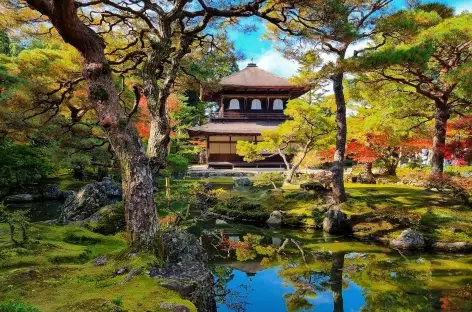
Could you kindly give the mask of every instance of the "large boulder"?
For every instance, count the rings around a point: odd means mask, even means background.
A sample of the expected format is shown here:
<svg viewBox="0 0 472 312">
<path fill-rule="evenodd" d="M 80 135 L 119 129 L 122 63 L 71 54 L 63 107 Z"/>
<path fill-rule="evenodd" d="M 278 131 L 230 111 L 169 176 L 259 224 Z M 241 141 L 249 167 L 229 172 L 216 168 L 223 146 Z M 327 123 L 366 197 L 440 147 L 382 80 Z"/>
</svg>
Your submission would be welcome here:
<svg viewBox="0 0 472 312">
<path fill-rule="evenodd" d="M 248 187 L 252 186 L 252 182 L 249 178 L 245 177 L 233 177 L 233 184 L 238 187 Z"/>
<path fill-rule="evenodd" d="M 42 193 L 44 199 L 59 199 L 62 197 L 62 193 L 60 188 L 59 185 L 55 184 L 48 184 L 43 188 Z"/>
<path fill-rule="evenodd" d="M 76 221 L 82 221 L 88 218 L 98 211 L 101 208 L 111 203 L 111 202 L 106 193 L 106 190 L 102 183 L 95 182 L 85 186 L 74 195 L 67 198 L 64 204 L 61 208 L 61 215 L 59 219 L 62 223 L 66 223 Z"/>
<path fill-rule="evenodd" d="M 110 197 L 122 197 L 122 188 L 120 184 L 113 182 L 111 178 L 109 177 L 104 177 L 100 183 L 104 188 L 105 192 L 106 195 Z"/>
<path fill-rule="evenodd" d="M 125 223 L 124 209 L 123 202 L 118 202 L 101 208 L 95 213 L 86 219 L 87 225 L 92 231 L 106 235 L 111 235 L 116 233 L 124 229 L 126 224 Z"/>
<path fill-rule="evenodd" d="M 273 211 L 270 215 L 269 219 L 267 219 L 266 223 L 270 226 L 279 226 L 282 224 L 283 216 L 281 212 L 279 211 Z"/>
<path fill-rule="evenodd" d="M 11 203 L 21 203 L 32 202 L 36 200 L 37 200 L 36 196 L 29 194 L 15 194 L 17 195 L 12 195 L 5 197 L 4 201 L 6 204 Z"/>
<path fill-rule="evenodd" d="M 161 284 L 161 285 L 180 292 L 181 295 L 192 301 L 196 306 L 198 311 L 212 312 L 216 312 L 216 303 L 213 288 L 213 278 L 211 273 L 207 266 L 208 262 L 207 254 L 195 236 L 184 231 L 169 231 L 163 233 L 161 237 L 165 260 L 165 266 L 159 268 L 151 269 L 149 273 L 151 277 L 163 279 L 167 282 Z"/>
<path fill-rule="evenodd" d="M 420 233 L 416 231 L 411 229 L 407 229 L 402 232 L 399 237 L 395 240 L 390 241 L 390 246 L 394 248 L 405 249 L 420 249 L 425 247 L 425 242 L 423 237 Z"/>
<path fill-rule="evenodd" d="M 341 234 L 345 232 L 346 232 L 347 227 L 346 218 L 345 212 L 344 214 L 338 207 L 332 207 L 325 213 L 325 217 L 323 221 L 323 230 L 328 233 L 331 234 Z"/>
</svg>

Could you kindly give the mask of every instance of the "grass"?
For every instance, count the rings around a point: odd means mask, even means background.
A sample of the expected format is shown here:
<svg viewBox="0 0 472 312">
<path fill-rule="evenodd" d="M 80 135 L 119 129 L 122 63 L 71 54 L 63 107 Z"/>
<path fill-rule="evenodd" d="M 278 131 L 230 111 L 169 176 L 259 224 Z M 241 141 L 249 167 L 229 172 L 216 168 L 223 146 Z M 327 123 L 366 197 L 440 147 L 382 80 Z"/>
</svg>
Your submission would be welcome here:
<svg viewBox="0 0 472 312">
<path fill-rule="evenodd" d="M 12 299 L 16 302 L 23 302 L 42 311 L 114 311 L 118 305 L 125 311 L 164 311 L 160 307 L 161 303 L 185 304 L 192 311 L 196 311 L 195 306 L 187 300 L 182 299 L 174 292 L 159 286 L 158 281 L 147 276 L 144 271 L 152 264 L 157 266 L 159 262 L 155 256 L 144 253 L 129 257 L 125 238 L 122 233 L 114 236 L 103 236 L 75 226 L 56 226 L 33 224 L 30 230 L 30 242 L 20 246 L 13 245 L 9 240 L 7 226 L 0 224 L 0 302 Z M 125 265 L 130 269 L 141 269 L 142 273 L 132 278 L 130 282 L 125 282 L 126 274 L 114 277 L 112 273 Z M 103 266 L 95 266 L 92 260 L 101 255 L 107 255 L 109 261 Z"/>
<path fill-rule="evenodd" d="M 358 230 L 356 234 L 361 237 L 367 237 L 372 236 L 388 238 L 396 238 L 404 228 L 411 227 L 417 228 L 426 238 L 435 241 L 450 242 L 463 241 L 472 243 L 472 209 L 464 205 L 450 194 L 431 191 L 418 187 L 398 185 L 374 185 L 346 184 L 346 190 L 348 194 L 348 201 L 343 206 L 343 210 L 349 215 L 360 221 L 354 227 Z"/>
</svg>

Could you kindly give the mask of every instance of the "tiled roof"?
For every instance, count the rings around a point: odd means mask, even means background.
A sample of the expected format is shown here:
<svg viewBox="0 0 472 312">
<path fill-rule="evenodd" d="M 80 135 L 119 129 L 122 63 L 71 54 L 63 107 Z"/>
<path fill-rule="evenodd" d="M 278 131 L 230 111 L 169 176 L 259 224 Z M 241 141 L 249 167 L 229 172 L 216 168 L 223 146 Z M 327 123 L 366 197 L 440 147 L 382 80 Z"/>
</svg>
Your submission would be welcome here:
<svg viewBox="0 0 472 312">
<path fill-rule="evenodd" d="M 214 121 L 201 126 L 192 127 L 187 129 L 191 137 L 199 136 L 203 134 L 239 134 L 256 135 L 260 135 L 262 131 L 267 130 L 272 130 L 276 128 L 282 121 L 250 121 L 238 122 L 226 121 L 216 122 Z"/>
<path fill-rule="evenodd" d="M 292 84 L 286 79 L 266 71 L 258 67 L 254 63 L 250 63 L 246 68 L 229 76 L 222 78 L 220 83 L 223 87 L 228 86 L 234 86 L 257 87 L 297 87 Z"/>
</svg>

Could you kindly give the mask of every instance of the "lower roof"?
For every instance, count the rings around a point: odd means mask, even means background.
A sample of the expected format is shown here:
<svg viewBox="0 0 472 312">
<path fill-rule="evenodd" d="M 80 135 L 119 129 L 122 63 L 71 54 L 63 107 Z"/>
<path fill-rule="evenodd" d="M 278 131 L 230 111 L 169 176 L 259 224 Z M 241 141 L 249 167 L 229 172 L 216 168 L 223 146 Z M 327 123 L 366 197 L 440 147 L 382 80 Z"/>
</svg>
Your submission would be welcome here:
<svg viewBox="0 0 472 312">
<path fill-rule="evenodd" d="M 260 135 L 262 131 L 267 130 L 273 130 L 284 121 L 277 121 L 212 121 L 204 125 L 188 128 L 187 131 L 191 137 L 202 137 L 210 135 Z"/>
</svg>

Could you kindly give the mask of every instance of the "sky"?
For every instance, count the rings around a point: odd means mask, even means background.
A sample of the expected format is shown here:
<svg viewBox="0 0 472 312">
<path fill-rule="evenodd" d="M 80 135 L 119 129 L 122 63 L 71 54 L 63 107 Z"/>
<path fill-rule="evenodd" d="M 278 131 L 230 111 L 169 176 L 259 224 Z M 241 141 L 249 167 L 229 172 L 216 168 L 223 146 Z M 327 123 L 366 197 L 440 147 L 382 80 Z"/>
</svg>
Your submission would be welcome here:
<svg viewBox="0 0 472 312">
<path fill-rule="evenodd" d="M 244 69 L 251 60 L 252 60 L 261 68 L 278 75 L 287 78 L 293 76 L 296 72 L 299 65 L 295 62 L 284 58 L 282 54 L 276 50 L 274 44 L 269 40 L 261 38 L 265 31 L 265 25 L 259 20 L 254 19 L 249 21 L 256 25 L 256 30 L 250 33 L 244 33 L 234 30 L 229 31 L 230 40 L 234 42 L 237 50 L 243 53 L 246 58 L 238 63 L 240 69 Z M 465 10 L 472 12 L 472 0 L 435 0 L 449 5 L 455 8 L 455 12 L 459 13 Z M 394 0 L 394 7 L 400 9 L 405 6 L 405 0 Z M 329 56 L 325 58 L 329 61 Z"/>
</svg>

